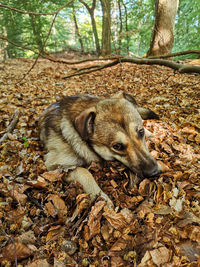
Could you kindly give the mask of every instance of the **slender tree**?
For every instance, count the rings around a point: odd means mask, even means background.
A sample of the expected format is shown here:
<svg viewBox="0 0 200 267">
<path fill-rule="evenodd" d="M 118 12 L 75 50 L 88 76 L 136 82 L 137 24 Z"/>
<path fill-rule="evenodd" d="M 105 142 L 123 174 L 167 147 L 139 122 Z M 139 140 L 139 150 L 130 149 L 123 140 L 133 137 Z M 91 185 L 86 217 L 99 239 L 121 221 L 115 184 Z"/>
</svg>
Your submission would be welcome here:
<svg viewBox="0 0 200 267">
<path fill-rule="evenodd" d="M 121 4 L 121 0 L 118 0 L 117 3 L 118 3 L 119 15 L 119 19 L 120 23 L 119 30 L 118 45 L 118 50 L 120 55 L 121 45 L 122 34 L 123 26 L 122 15 Z"/>
<path fill-rule="evenodd" d="M 87 9 L 90 15 L 92 27 L 95 41 L 96 51 L 97 54 L 100 55 L 100 46 L 98 34 L 96 24 L 94 13 L 96 6 L 96 0 L 94 0 L 92 1 L 92 5 L 90 8 L 89 6 L 85 1 L 81 0 L 79 0 Z"/>
<path fill-rule="evenodd" d="M 166 54 L 170 53 L 173 47 L 174 35 L 173 37 L 175 19 L 179 3 L 179 0 L 156 0 L 155 3 L 155 21 L 152 39 L 148 53 L 147 51 L 147 56 L 157 56 Z"/>
<path fill-rule="evenodd" d="M 73 17 L 75 28 L 75 32 L 77 36 L 80 43 L 81 48 L 81 52 L 84 52 L 84 46 L 82 38 L 80 32 L 76 16 L 76 10 L 75 12 L 74 3 L 72 6 L 73 13 Z"/>
<path fill-rule="evenodd" d="M 102 34 L 102 53 L 101 51 L 102 56 L 106 56 L 111 54 L 111 4 L 110 0 L 101 0 L 102 9 L 103 15 Z"/>
<path fill-rule="evenodd" d="M 126 5 L 123 1 L 124 0 L 121 0 L 122 2 L 122 4 L 124 8 L 125 23 L 126 38 L 126 46 L 127 54 L 129 54 L 129 48 L 130 38 L 129 34 L 128 19 L 128 14 Z"/>
<path fill-rule="evenodd" d="M 42 24 L 40 18 L 41 17 L 37 18 L 34 15 L 30 14 L 29 15 L 31 22 L 32 29 L 36 44 L 37 44 L 38 50 L 42 53 L 43 53 L 43 49 L 42 46 L 43 48 L 42 32 Z"/>
</svg>

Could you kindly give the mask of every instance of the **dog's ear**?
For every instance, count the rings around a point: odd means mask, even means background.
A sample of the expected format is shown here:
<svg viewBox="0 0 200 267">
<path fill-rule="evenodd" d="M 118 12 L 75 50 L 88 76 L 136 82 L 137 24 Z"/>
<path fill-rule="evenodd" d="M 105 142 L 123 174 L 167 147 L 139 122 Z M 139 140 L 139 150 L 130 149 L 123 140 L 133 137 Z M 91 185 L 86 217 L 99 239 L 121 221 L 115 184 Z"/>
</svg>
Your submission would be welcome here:
<svg viewBox="0 0 200 267">
<path fill-rule="evenodd" d="M 96 111 L 95 107 L 91 107 L 81 112 L 75 119 L 75 127 L 78 132 L 82 138 L 83 140 L 87 141 L 89 137 L 93 132 L 94 128 L 94 122 L 96 115 Z"/>
<path fill-rule="evenodd" d="M 137 110 L 143 120 L 154 119 L 159 119 L 159 117 L 156 113 L 151 110 L 147 108 L 137 107 Z"/>
<path fill-rule="evenodd" d="M 134 97 L 129 94 L 126 93 L 122 91 L 120 91 L 118 92 L 111 97 L 117 99 L 121 99 L 123 98 L 127 100 L 132 103 L 132 104 L 136 106 L 137 104 L 137 103 Z"/>
<path fill-rule="evenodd" d="M 112 98 L 118 99 L 122 99 L 123 98 L 127 100 L 134 105 L 140 115 L 143 120 L 152 119 L 159 119 L 159 117 L 156 113 L 151 110 L 147 108 L 139 107 L 134 97 L 129 94 L 126 93 L 122 91 L 119 91 L 119 92 L 113 95 Z"/>
</svg>

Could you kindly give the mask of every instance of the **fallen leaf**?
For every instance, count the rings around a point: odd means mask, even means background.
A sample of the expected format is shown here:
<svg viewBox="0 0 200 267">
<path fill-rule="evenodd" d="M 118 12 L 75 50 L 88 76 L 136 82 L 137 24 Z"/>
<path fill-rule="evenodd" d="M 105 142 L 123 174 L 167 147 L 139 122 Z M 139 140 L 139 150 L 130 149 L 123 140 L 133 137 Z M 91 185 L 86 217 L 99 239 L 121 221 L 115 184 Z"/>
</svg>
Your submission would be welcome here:
<svg viewBox="0 0 200 267">
<path fill-rule="evenodd" d="M 163 246 L 164 247 L 160 247 L 156 249 L 149 251 L 150 254 L 152 258 L 153 263 L 157 265 L 155 266 L 164 266 L 162 265 L 166 263 L 169 262 L 170 258 L 170 252 L 168 248 L 167 250 L 167 248 Z"/>
<path fill-rule="evenodd" d="M 54 182 L 59 180 L 63 177 L 64 173 L 61 173 L 57 168 L 57 170 L 45 172 L 46 173 L 41 174 L 42 177 L 51 182 Z"/>
<path fill-rule="evenodd" d="M 27 258 L 34 254 L 37 250 L 37 249 L 35 246 L 31 245 L 27 245 L 17 242 L 16 243 L 12 243 L 1 249 L 0 256 L 0 262 L 7 260 L 13 262 L 15 261 L 15 257 L 16 258 L 19 260 Z"/>
<path fill-rule="evenodd" d="M 54 207 L 58 214 L 58 216 L 62 217 L 66 215 L 68 211 L 67 206 L 65 204 L 64 200 L 62 199 L 57 195 L 54 195 L 52 194 L 48 196 L 48 201 L 52 201 Z"/>
<path fill-rule="evenodd" d="M 87 225 L 88 227 L 89 233 L 88 231 L 87 235 L 85 233 L 85 237 L 87 236 L 86 241 L 87 241 L 93 237 L 94 236 L 100 233 L 100 221 L 102 216 L 102 212 L 101 212 L 106 204 L 106 202 L 104 201 L 98 201 L 92 208 L 90 213 Z"/>
</svg>

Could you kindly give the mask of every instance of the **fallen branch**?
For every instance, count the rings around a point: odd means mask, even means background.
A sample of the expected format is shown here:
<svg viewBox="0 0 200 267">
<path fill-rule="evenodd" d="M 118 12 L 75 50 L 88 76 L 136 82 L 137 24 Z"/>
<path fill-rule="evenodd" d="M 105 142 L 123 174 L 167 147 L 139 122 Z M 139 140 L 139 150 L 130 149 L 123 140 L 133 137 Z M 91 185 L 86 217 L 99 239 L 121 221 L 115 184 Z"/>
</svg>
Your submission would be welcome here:
<svg viewBox="0 0 200 267">
<path fill-rule="evenodd" d="M 19 111 L 18 109 L 15 113 L 11 122 L 7 128 L 5 133 L 4 134 L 1 138 L 0 140 L 0 144 L 3 143 L 8 136 L 9 133 L 12 132 L 16 125 L 18 121 L 20 112 Z"/>
<path fill-rule="evenodd" d="M 79 76 L 84 74 L 88 74 L 93 72 L 101 70 L 105 68 L 111 67 L 120 63 L 117 59 L 116 61 L 113 61 L 113 62 L 102 65 L 96 65 L 88 67 L 85 67 L 78 70 L 74 73 L 70 75 L 63 77 L 63 79 L 67 79 L 75 76 Z M 82 71 L 86 69 L 90 69 L 91 70 L 86 71 Z M 91 69 L 92 67 L 94 69 Z"/>
<path fill-rule="evenodd" d="M 75 61 L 69 61 L 62 59 L 56 58 L 47 52 L 45 51 L 43 52 L 47 55 L 45 57 L 43 54 L 43 57 L 53 62 L 66 64 L 70 65 L 74 65 L 88 62 L 97 61 L 102 61 L 113 60 L 123 58 L 119 56 L 108 57 L 104 58 L 88 58 L 83 60 Z"/>
<path fill-rule="evenodd" d="M 168 67 L 177 71 L 181 73 L 200 73 L 200 67 L 198 66 L 194 66 L 185 64 L 181 64 L 168 60 L 162 59 L 158 59 L 138 58 L 127 58 L 123 57 L 125 58 L 120 58 L 113 61 L 107 64 L 93 66 L 93 70 L 92 68 L 91 70 L 92 66 L 88 67 L 80 68 L 79 70 L 72 74 L 64 77 L 64 79 L 67 79 L 74 76 L 77 76 L 90 73 L 93 72 L 116 65 L 120 63 L 132 63 L 136 64 L 155 65 L 159 65 Z M 88 71 L 83 71 L 87 69 L 91 69 Z"/>
<path fill-rule="evenodd" d="M 158 56 L 149 56 L 148 59 L 152 59 L 165 58 L 180 56 L 190 54 L 200 54 L 200 50 L 186 50 L 188 51 L 183 51 L 169 54 Z"/>
</svg>

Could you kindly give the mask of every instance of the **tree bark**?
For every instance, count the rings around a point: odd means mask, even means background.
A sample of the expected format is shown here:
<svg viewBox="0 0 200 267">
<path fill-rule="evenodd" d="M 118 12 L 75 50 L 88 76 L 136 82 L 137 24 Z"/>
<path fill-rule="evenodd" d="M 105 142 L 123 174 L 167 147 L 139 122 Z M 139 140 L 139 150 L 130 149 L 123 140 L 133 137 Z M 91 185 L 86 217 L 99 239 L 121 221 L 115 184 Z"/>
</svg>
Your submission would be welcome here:
<svg viewBox="0 0 200 267">
<path fill-rule="evenodd" d="M 88 4 L 84 1 L 83 0 L 79 0 L 87 9 L 89 13 L 90 14 L 92 27 L 95 41 L 96 52 L 98 56 L 99 56 L 101 52 L 100 47 L 99 39 L 97 30 L 96 23 L 94 15 L 94 13 L 96 6 L 96 0 L 93 0 L 92 3 L 92 7 L 90 8 Z"/>
<path fill-rule="evenodd" d="M 81 48 L 81 52 L 84 52 L 84 47 L 83 42 L 81 37 L 79 28 L 76 16 L 75 8 L 74 7 L 74 3 L 73 5 L 73 17 L 75 28 L 75 32 L 78 38 Z"/>
<path fill-rule="evenodd" d="M 123 5 L 125 13 L 125 22 L 126 36 L 126 45 L 127 53 L 129 56 L 129 45 L 130 39 L 129 35 L 128 22 L 128 14 L 126 5 L 123 1 L 123 0 L 122 1 L 122 5 Z"/>
<path fill-rule="evenodd" d="M 119 17 L 120 23 L 119 31 L 118 44 L 118 54 L 120 55 L 121 48 L 121 44 L 122 32 L 123 28 L 122 15 L 121 4 L 121 0 L 118 0 Z"/>
<path fill-rule="evenodd" d="M 102 56 L 106 56 L 111 54 L 111 5 L 110 0 L 101 0 L 102 9 L 103 15 L 102 35 L 102 50 L 101 52 Z"/>
<path fill-rule="evenodd" d="M 36 17 L 33 15 L 29 14 L 30 18 L 31 18 L 31 22 L 33 34 L 35 38 L 35 41 L 37 45 L 38 49 L 42 54 L 44 53 L 43 48 L 43 43 L 41 33 L 42 29 L 42 25 L 39 17 L 37 23 L 36 22 Z"/>
<path fill-rule="evenodd" d="M 175 19 L 179 3 L 179 0 L 156 0 L 155 3 L 155 22 L 152 39 L 148 53 L 147 51 L 147 56 L 158 56 L 171 53 L 171 51 L 173 47 L 174 35 L 173 37 Z"/>
</svg>

